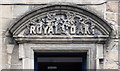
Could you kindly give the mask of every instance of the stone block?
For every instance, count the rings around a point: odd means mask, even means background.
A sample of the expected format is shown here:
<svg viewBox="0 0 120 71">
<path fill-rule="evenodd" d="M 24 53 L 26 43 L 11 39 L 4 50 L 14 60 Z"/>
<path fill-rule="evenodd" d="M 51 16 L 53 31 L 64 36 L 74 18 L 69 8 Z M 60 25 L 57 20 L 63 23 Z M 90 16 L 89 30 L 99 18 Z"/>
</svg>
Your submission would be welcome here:
<svg viewBox="0 0 120 71">
<path fill-rule="evenodd" d="M 7 48 L 5 38 L 2 38 L 2 53 L 7 53 L 6 50 Z"/>
<path fill-rule="evenodd" d="M 116 63 L 112 62 L 110 63 L 106 63 L 104 69 L 118 69 L 118 65 Z"/>
<path fill-rule="evenodd" d="M 10 5 L 5 5 L 1 7 L 2 13 L 1 17 L 4 18 L 12 18 L 12 13 L 13 15 L 12 10 L 12 6 Z"/>
<path fill-rule="evenodd" d="M 19 44 L 19 59 L 25 58 L 25 54 L 23 45 L 21 44 Z"/>
<path fill-rule="evenodd" d="M 107 4 L 107 11 L 115 13 L 118 13 L 118 1 L 108 1 Z"/>
<path fill-rule="evenodd" d="M 108 12 L 105 14 L 106 18 L 106 19 L 108 22 L 113 21 L 117 23 L 118 23 L 118 15 L 114 13 L 110 12 Z"/>
<path fill-rule="evenodd" d="M 14 45 L 10 44 L 8 44 L 7 47 L 7 53 L 11 54 L 13 51 Z"/>
<path fill-rule="evenodd" d="M 21 60 L 19 60 L 19 50 L 18 46 L 15 46 L 13 50 L 13 53 L 11 55 L 12 59 L 11 60 L 11 64 L 21 64 Z"/>
<path fill-rule="evenodd" d="M 106 19 L 109 24 L 110 24 L 113 29 L 113 33 L 112 37 L 114 38 L 118 38 L 118 15 L 113 13 L 106 13 Z"/>
<path fill-rule="evenodd" d="M 104 17 L 105 10 L 106 8 L 106 4 L 101 4 L 103 5 L 92 5 L 88 6 L 90 7 L 97 11 L 97 14 L 101 16 L 102 17 Z"/>
<path fill-rule="evenodd" d="M 13 18 L 18 18 L 22 15 L 25 15 L 23 14 L 29 10 L 29 5 L 13 5 L 12 8 L 12 14 Z"/>
<path fill-rule="evenodd" d="M 2 22 L 1 20 L 2 26 L 1 30 L 2 28 L 2 33 L 4 36 L 8 28 L 10 28 L 10 26 L 12 23 L 10 22 L 14 20 L 11 18 L 1 18 Z"/>
<path fill-rule="evenodd" d="M 33 68 L 34 66 L 34 60 L 33 59 L 25 58 L 23 60 L 23 69 L 35 69 Z"/>
<path fill-rule="evenodd" d="M 8 61 L 7 54 L 6 53 L 2 53 L 2 69 L 6 69 L 8 66 Z"/>
<path fill-rule="evenodd" d="M 118 50 L 118 41 L 117 41 L 113 39 L 114 40 L 111 40 L 108 47 L 106 48 L 111 51 L 115 51 Z"/>
<path fill-rule="evenodd" d="M 11 55 L 8 55 L 8 62 L 7 60 L 8 64 L 11 64 L 11 58 L 12 60 Z"/>
<path fill-rule="evenodd" d="M 97 53 L 97 58 L 99 59 L 103 59 L 103 45 L 99 45 L 96 47 Z"/>
<path fill-rule="evenodd" d="M 29 46 L 26 48 L 24 47 L 25 58 L 35 59 L 34 58 L 32 55 L 34 55 L 34 53 L 30 46 Z"/>
<path fill-rule="evenodd" d="M 106 56 L 109 61 L 107 62 L 111 62 L 118 61 L 118 51 L 117 50 L 115 51 L 109 51 L 111 52 L 107 53 L 107 56 Z"/>
<path fill-rule="evenodd" d="M 11 67 L 11 69 L 22 69 L 22 64 L 12 64 Z"/>
</svg>

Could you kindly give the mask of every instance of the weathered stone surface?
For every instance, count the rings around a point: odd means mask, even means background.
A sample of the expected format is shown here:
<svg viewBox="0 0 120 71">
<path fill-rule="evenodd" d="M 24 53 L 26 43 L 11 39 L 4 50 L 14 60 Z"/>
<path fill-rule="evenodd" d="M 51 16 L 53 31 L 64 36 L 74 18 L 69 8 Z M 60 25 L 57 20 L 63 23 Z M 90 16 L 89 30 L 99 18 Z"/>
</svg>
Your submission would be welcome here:
<svg viewBox="0 0 120 71">
<path fill-rule="evenodd" d="M 2 46 L 1 44 L 2 50 L 1 55 L 2 53 L 2 59 L 1 57 L 2 61 L 2 69 L 7 69 L 9 65 L 8 62 L 8 55 L 6 51 L 7 47 L 6 45 L 6 41 L 5 40 L 7 39 L 3 38 L 2 38 L 1 42 L 2 40 Z"/>
<path fill-rule="evenodd" d="M 0 27 L 0 46 L 1 44 L 0 49 L 0 70 L 2 70 L 2 28 L 1 29 Z M 0 16 L 2 15 L 2 9 L 0 8 Z M 3 22 L 2 21 L 0 17 L 0 23 Z M 0 26 L 1 27 L 2 27 L 2 25 L 1 23 Z M 1 7 L 3 6 L 0 6 Z"/>
<path fill-rule="evenodd" d="M 105 15 L 107 21 L 108 19 L 108 23 L 109 21 L 113 21 L 117 23 L 118 23 L 118 14 L 117 14 L 110 12 L 106 12 Z"/>
<path fill-rule="evenodd" d="M 120 39 L 120 26 L 118 26 L 118 33 Z"/>
<path fill-rule="evenodd" d="M 12 53 L 11 56 L 12 60 L 11 58 L 11 70 L 12 68 L 15 69 L 22 69 L 22 62 L 23 61 L 19 60 L 19 54 L 18 50 L 19 52 L 19 47 L 16 45 L 14 48 Z"/>
<path fill-rule="evenodd" d="M 5 36 L 7 32 L 6 32 L 8 29 L 9 25 L 11 25 L 11 20 L 12 22 L 13 18 L 1 18 L 2 22 L 1 21 L 2 25 L 2 34 L 4 38 Z"/>
<path fill-rule="evenodd" d="M 101 14 L 99 15 L 104 18 L 104 15 L 106 11 L 105 7 L 106 9 L 106 4 L 102 4 L 100 5 L 91 5 L 89 6 L 97 11 L 97 14 Z"/>
<path fill-rule="evenodd" d="M 24 45 L 26 46 L 25 51 L 26 54 L 25 55 L 24 53 L 25 57 L 23 55 L 23 60 L 19 60 L 19 52 L 18 45 L 13 48 L 13 51 L 11 46 L 7 46 L 12 41 L 11 38 L 7 38 L 5 34 L 5 33 L 7 29 L 11 24 L 11 22 L 14 22 L 14 19 L 18 18 L 22 15 L 23 15 L 28 11 L 35 8 L 31 8 L 31 6 L 37 7 L 35 6 L 37 5 L 28 5 L 31 4 L 43 4 L 53 2 L 71 2 L 79 4 L 95 4 L 93 5 L 88 5 L 88 6 L 93 8 L 99 12 L 104 16 L 107 21 L 107 22 L 111 23 L 112 29 L 113 27 L 113 32 L 117 35 L 119 34 L 120 36 L 120 27 L 118 29 L 118 25 L 120 26 L 120 18 L 119 16 L 120 10 L 116 1 L 111 1 L 107 2 L 107 6 L 106 3 L 99 5 L 94 5 L 97 4 L 102 3 L 106 1 L 107 0 L 65 0 L 67 1 L 63 0 L 1 0 L 0 3 L 3 4 L 15 4 L 19 3 L 24 4 L 29 4 L 27 5 L 0 5 L 0 41 L 0 70 L 3 69 L 8 69 L 10 68 L 15 69 L 19 69 L 26 68 L 24 69 L 32 68 L 33 70 L 34 66 L 34 60 L 33 62 L 34 57 L 33 54 L 34 54 L 32 49 L 37 50 L 35 49 L 42 50 L 78 50 L 79 49 L 84 50 L 89 48 L 85 48 L 89 46 L 91 47 L 91 57 L 88 57 L 91 62 L 91 67 L 91 68 L 95 68 L 93 66 L 95 66 L 93 61 L 97 59 L 94 57 L 95 53 L 94 54 L 95 48 L 92 48 L 96 46 L 97 45 L 88 45 L 84 44 L 80 45 L 70 44 L 65 45 L 61 44 L 54 45 L 52 44 L 38 44 L 37 46 L 35 45 L 37 44 L 31 45 L 36 47 L 29 48 L 32 46 Z M 114 38 L 118 41 L 111 41 L 109 42 L 112 42 L 108 44 L 107 43 L 108 47 L 104 47 L 104 63 L 102 68 L 107 69 L 118 69 L 118 56 L 120 56 L 118 53 L 118 47 L 120 47 L 120 40 L 119 43 L 117 37 Z M 103 56 L 101 52 L 98 52 L 98 55 L 101 59 Z M 119 9 L 119 14 L 118 12 Z M 57 46 L 58 48 L 55 47 Z M 120 57 L 119 60 L 120 62 Z M 88 63 L 90 63 L 89 61 Z M 10 48 L 12 49 L 9 49 Z M 99 62 L 98 63 L 99 65 Z"/>
<path fill-rule="evenodd" d="M 120 68 L 120 47 L 119 49 L 120 45 L 120 40 L 119 38 L 118 47 L 118 56 L 119 64 L 118 62 L 119 66 L 119 70 Z"/>
<path fill-rule="evenodd" d="M 33 56 L 34 52 L 30 52 L 32 51 L 31 50 L 34 51 L 33 50 L 37 52 L 37 51 L 42 52 L 49 52 L 53 51 L 58 52 L 56 51 L 60 52 L 58 51 L 63 52 L 65 52 L 74 51 L 72 52 L 77 51 L 86 52 L 84 50 L 90 51 L 88 52 L 88 56 L 89 60 L 88 58 L 88 63 L 91 63 L 87 65 L 89 69 L 94 69 L 95 61 L 94 57 L 95 59 L 95 46 L 97 46 L 97 43 L 96 45 L 94 44 L 23 44 L 24 46 L 24 48 L 29 48 L 24 50 L 27 52 L 29 52 L 33 53 L 31 56 L 34 57 L 34 54 Z M 23 58 L 23 64 L 24 62 L 23 67 L 23 68 L 27 69 L 31 67 L 31 68 L 35 68 L 34 67 L 32 64 L 35 62 L 33 61 L 34 59 L 29 57 L 29 56 L 26 56 L 26 58 Z M 28 55 L 29 55 L 29 53 L 25 53 Z M 30 50 L 27 49 L 32 49 Z M 30 61 L 32 62 L 29 62 Z"/>
<path fill-rule="evenodd" d="M 111 40 L 109 44 L 105 53 L 105 57 L 104 68 L 107 69 L 118 69 L 118 40 Z"/>
<path fill-rule="evenodd" d="M 120 2 L 119 4 L 118 15 L 118 27 L 119 39 L 120 37 Z"/>
<path fill-rule="evenodd" d="M 104 69 L 118 69 L 118 65 L 116 63 L 112 62 L 110 63 L 106 63 Z"/>
<path fill-rule="evenodd" d="M 118 38 L 118 14 L 107 12 L 109 13 L 105 13 L 105 17 L 107 21 L 109 24 L 109 26 L 110 24 L 113 29 L 112 37 L 114 38 Z"/>
<path fill-rule="evenodd" d="M 28 5 L 24 6 L 26 5 L 16 5 L 18 6 L 14 5 L 12 7 L 12 14 L 13 18 L 19 18 L 22 14 L 23 16 L 25 12 L 26 13 L 29 9 L 29 6 Z"/>
<path fill-rule="evenodd" d="M 22 69 L 22 64 L 12 64 L 11 67 L 11 69 Z"/>
<path fill-rule="evenodd" d="M 115 51 L 109 51 L 109 52 L 106 57 L 109 59 L 109 63 L 111 61 L 118 61 L 118 51 L 117 50 Z"/>
<path fill-rule="evenodd" d="M 14 45 L 12 45 L 8 44 L 7 47 L 7 53 L 11 54 L 13 51 Z"/>
<path fill-rule="evenodd" d="M 107 11 L 115 13 L 118 13 L 118 1 L 108 1 L 107 4 L 106 8 L 107 6 Z"/>
<path fill-rule="evenodd" d="M 6 5 L 1 7 L 2 11 L 2 13 L 1 17 L 4 18 L 12 18 L 13 13 L 12 12 L 12 6 L 10 5 Z"/>
<path fill-rule="evenodd" d="M 120 39 L 120 1 L 118 4 L 118 24 L 119 28 L 118 26 L 119 30 L 118 28 L 119 37 Z M 120 44 L 120 43 L 119 42 L 119 44 Z"/>
</svg>

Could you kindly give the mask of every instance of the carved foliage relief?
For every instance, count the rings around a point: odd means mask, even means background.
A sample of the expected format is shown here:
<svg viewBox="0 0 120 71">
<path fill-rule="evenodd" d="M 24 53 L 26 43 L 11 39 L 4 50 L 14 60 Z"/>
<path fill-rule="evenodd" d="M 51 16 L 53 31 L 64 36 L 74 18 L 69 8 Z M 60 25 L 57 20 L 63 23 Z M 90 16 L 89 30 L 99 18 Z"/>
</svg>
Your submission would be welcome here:
<svg viewBox="0 0 120 71">
<path fill-rule="evenodd" d="M 24 35 L 98 35 L 102 34 L 96 27 L 95 22 L 90 18 L 86 16 L 75 12 L 70 11 L 66 11 L 62 10 L 64 11 L 53 11 L 38 15 L 30 19 L 25 23 L 27 23 L 26 28 L 24 31 Z"/>
</svg>

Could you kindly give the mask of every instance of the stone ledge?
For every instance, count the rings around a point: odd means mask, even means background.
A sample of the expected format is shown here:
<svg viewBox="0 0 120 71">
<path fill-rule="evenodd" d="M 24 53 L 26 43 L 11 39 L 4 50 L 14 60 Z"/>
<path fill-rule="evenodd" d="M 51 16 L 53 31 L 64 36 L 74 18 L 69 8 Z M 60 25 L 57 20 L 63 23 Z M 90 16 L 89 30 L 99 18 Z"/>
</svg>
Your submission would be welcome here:
<svg viewBox="0 0 120 71">
<path fill-rule="evenodd" d="M 81 37 L 72 37 L 72 38 L 68 36 L 69 37 L 56 37 L 58 38 L 52 37 L 41 38 L 39 37 L 14 37 L 17 42 L 20 43 L 105 43 L 105 41 L 107 41 L 108 36 L 104 36 L 100 37 L 101 36 L 97 37 L 99 36 L 95 37 L 92 37 L 94 36 L 90 37 L 83 36 Z"/>
</svg>

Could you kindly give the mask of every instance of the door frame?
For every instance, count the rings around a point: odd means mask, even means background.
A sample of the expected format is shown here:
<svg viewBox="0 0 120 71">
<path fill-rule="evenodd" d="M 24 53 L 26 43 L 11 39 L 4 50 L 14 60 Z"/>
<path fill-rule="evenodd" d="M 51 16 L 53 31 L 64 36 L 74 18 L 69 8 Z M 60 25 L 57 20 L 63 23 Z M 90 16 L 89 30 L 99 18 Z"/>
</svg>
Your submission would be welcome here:
<svg viewBox="0 0 120 71">
<path fill-rule="evenodd" d="M 96 47 L 101 47 L 97 44 L 34 44 L 30 43 L 32 44 L 28 43 L 23 43 L 25 44 L 19 44 L 19 58 L 22 59 L 22 65 L 23 67 L 21 68 L 26 69 L 34 69 L 34 53 L 37 52 L 86 52 L 87 54 L 87 69 L 96 69 L 96 59 L 95 59 L 97 54 L 96 53 Z"/>
</svg>

